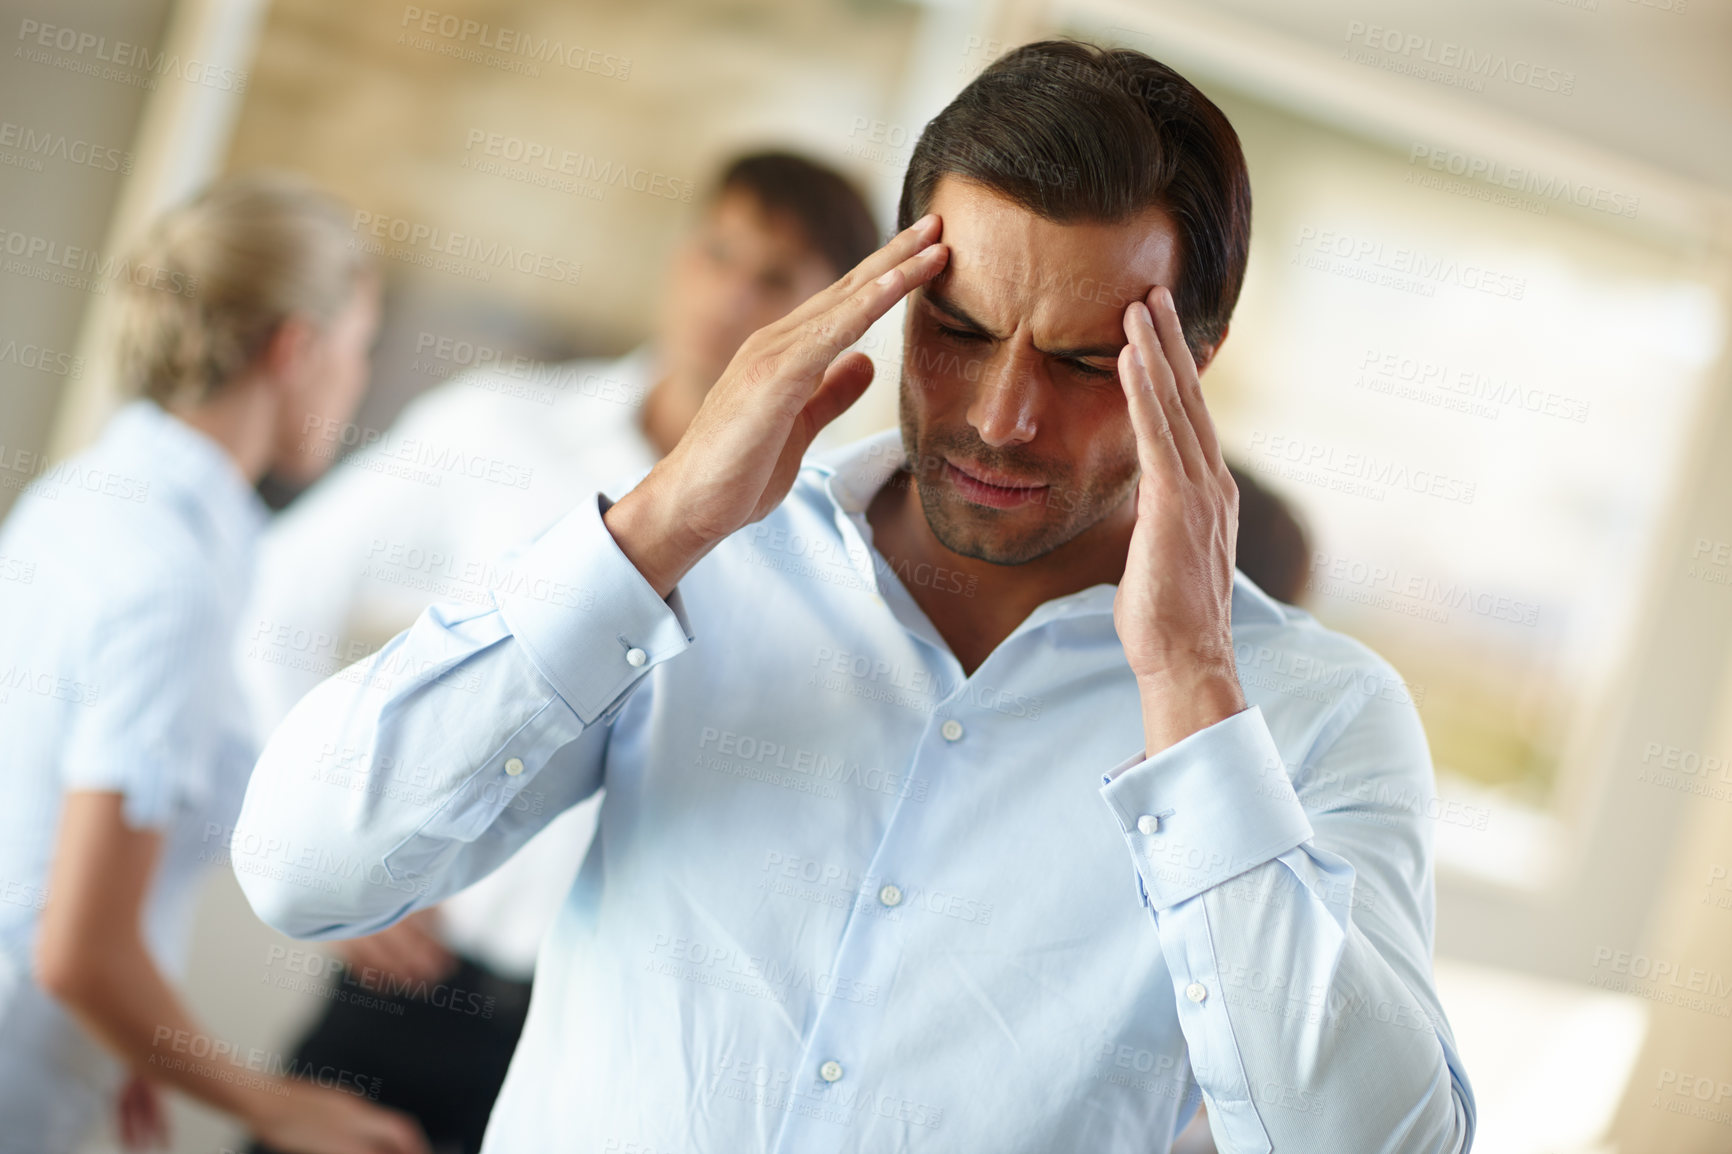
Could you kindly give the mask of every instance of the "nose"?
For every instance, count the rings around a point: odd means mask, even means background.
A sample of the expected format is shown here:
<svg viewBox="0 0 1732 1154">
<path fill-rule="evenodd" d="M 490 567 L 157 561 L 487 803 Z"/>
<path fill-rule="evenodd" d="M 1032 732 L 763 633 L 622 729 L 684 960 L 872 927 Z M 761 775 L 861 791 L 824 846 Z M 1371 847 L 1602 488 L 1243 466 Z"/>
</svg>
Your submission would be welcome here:
<svg viewBox="0 0 1732 1154">
<path fill-rule="evenodd" d="M 723 323 L 735 328 L 748 325 L 761 310 L 760 293 L 752 271 L 737 264 L 723 275 L 718 291 L 717 318 Z"/>
<path fill-rule="evenodd" d="M 1026 351 L 1010 350 L 993 359 L 982 373 L 966 416 L 983 442 L 994 447 L 1026 443 L 1036 436 L 1038 411 L 1044 386 L 1038 365 Z"/>
</svg>

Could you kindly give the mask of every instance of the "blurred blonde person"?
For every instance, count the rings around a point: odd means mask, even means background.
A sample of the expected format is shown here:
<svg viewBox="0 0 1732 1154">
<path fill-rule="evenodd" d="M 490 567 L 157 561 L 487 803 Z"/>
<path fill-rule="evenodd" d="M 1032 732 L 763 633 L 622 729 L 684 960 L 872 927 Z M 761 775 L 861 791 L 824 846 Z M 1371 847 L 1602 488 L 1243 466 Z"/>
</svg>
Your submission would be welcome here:
<svg viewBox="0 0 1732 1154">
<path fill-rule="evenodd" d="M 301 434 L 313 422 L 348 420 L 363 393 L 378 307 L 378 279 L 353 249 L 341 204 L 290 177 L 260 176 L 223 181 L 158 221 L 128 265 L 118 357 L 123 382 L 138 396 L 114 416 L 95 446 L 37 478 L 0 529 L 0 554 L 28 562 L 32 578 L 0 593 L 0 787 L 0 1142 L 3 1152 L 46 1154 L 74 1149 L 105 1111 L 117 1110 L 122 1139 L 132 1148 L 168 1140 L 159 1088 L 171 1087 L 231 1115 L 284 1150 L 338 1154 L 426 1151 L 416 1123 L 366 1100 L 364 1085 L 293 1068 L 276 1055 L 230 1048 L 201 1029 L 176 990 L 202 868 L 227 860 L 228 838 L 256 751 L 233 666 L 234 637 L 266 512 L 253 487 L 268 469 L 311 480 L 328 462 Z"/>
</svg>

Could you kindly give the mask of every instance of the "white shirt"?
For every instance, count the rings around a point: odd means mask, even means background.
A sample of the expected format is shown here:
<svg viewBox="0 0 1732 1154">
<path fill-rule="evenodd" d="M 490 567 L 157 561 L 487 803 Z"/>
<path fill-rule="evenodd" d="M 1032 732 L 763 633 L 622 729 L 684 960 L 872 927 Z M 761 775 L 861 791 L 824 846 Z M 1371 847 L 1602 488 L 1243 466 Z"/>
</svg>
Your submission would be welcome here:
<svg viewBox="0 0 1732 1154">
<path fill-rule="evenodd" d="M 180 972 L 202 868 L 226 860 L 218 831 L 232 824 L 258 747 L 236 685 L 233 646 L 256 541 L 268 511 L 221 446 L 149 401 L 138 399 L 117 413 L 95 446 L 42 474 L 13 508 L 0 534 L 0 574 L 0 672 L 0 1000 L 0 1151 L 68 1151 L 110 1102 L 121 1073 L 119 1064 L 29 975 L 66 791 L 117 791 L 129 827 L 159 831 L 164 840 L 141 920 L 147 948 L 165 974 Z"/>
<path fill-rule="evenodd" d="M 236 865 L 254 910 L 287 934 L 323 938 L 374 930 L 489 873 L 561 810 L 606 787 L 595 845 L 542 948 L 527 1026 L 489 1125 L 485 1151 L 775 1151 L 779 1154 L 1134 1152 L 1165 1149 L 1203 1099 L 1223 1151 L 1465 1151 L 1474 1129 L 1473 1099 L 1432 984 L 1431 765 L 1418 714 L 1395 672 L 1374 653 L 1235 577 L 1231 622 L 1248 709 L 1145 758 L 1139 691 L 1112 626 L 1113 585 L 1100 584 L 1038 606 L 969 677 L 901 582 L 967 583 L 935 568 L 896 574 L 873 548 L 865 508 L 903 455 L 892 430 L 805 465 L 786 502 L 709 553 L 663 601 L 622 554 L 602 520 L 607 495 L 582 503 L 516 559 L 531 581 L 496 596 L 496 607 L 433 607 L 354 678 L 326 682 L 300 703 L 266 745 L 238 822 Z M 431 806 L 350 800 L 407 772 L 432 780 Z M 321 761 L 340 779 L 335 789 L 307 773 Z"/>
<path fill-rule="evenodd" d="M 256 590 L 247 612 L 242 666 L 260 732 L 267 732 L 320 680 L 405 628 L 433 601 L 489 605 L 491 590 L 511 577 L 495 563 L 502 554 L 564 515 L 579 499 L 615 478 L 648 470 L 658 455 L 638 424 L 644 399 L 655 382 L 653 356 L 646 347 L 623 358 L 467 372 L 420 395 L 383 436 L 344 430 L 373 442 L 346 458 L 275 520 L 264 540 Z M 444 903 L 438 924 L 445 943 L 505 976 L 528 981 L 540 942 L 589 845 L 599 799 L 570 811 L 508 868 Z"/>
</svg>

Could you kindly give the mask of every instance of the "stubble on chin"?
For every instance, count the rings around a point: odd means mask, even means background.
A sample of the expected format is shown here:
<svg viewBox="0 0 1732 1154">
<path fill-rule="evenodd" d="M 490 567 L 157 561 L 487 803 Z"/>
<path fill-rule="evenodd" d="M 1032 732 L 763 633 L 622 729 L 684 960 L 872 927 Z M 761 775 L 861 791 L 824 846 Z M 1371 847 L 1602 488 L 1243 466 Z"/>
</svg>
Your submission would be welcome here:
<svg viewBox="0 0 1732 1154">
<path fill-rule="evenodd" d="M 1078 489 L 1067 474 L 1047 481 L 1049 487 L 1032 510 L 1027 506 L 1011 510 L 997 510 L 968 503 L 941 479 L 939 463 L 950 443 L 921 445 L 911 421 L 902 421 L 902 439 L 909 466 L 890 483 L 915 485 L 927 524 L 938 541 L 955 554 L 1007 567 L 1032 562 L 1060 548 L 1093 527 L 1134 493 L 1139 474 L 1135 457 L 1116 466 L 1094 484 Z M 1019 526 L 1012 518 L 1028 522 Z"/>
</svg>

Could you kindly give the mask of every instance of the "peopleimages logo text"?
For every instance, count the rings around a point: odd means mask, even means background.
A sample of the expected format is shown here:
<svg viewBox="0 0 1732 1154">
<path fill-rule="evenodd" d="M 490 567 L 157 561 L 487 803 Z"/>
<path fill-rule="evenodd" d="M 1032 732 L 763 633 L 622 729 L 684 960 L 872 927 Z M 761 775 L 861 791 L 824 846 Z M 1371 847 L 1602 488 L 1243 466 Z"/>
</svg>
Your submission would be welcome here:
<svg viewBox="0 0 1732 1154">
<path fill-rule="evenodd" d="M 1438 40 L 1428 35 L 1353 20 L 1348 22 L 1345 40 L 1390 55 L 1461 72 L 1478 80 L 1498 80 L 1562 95 L 1573 95 L 1575 78 L 1573 71 L 1548 66 L 1495 51 L 1483 51 L 1449 40 Z"/>
</svg>

